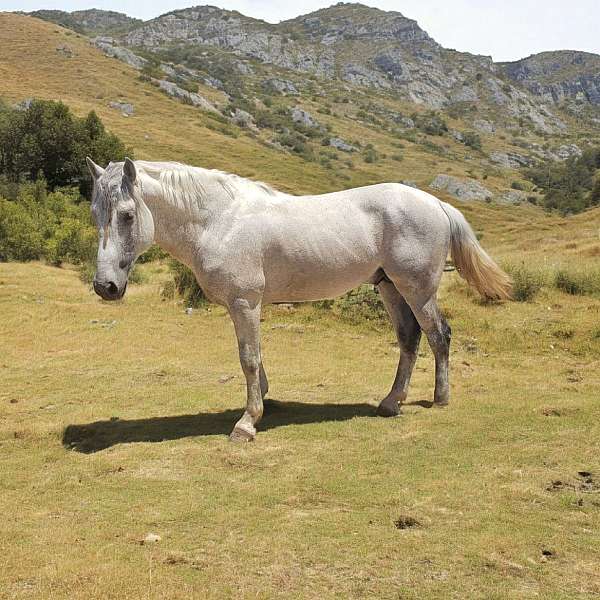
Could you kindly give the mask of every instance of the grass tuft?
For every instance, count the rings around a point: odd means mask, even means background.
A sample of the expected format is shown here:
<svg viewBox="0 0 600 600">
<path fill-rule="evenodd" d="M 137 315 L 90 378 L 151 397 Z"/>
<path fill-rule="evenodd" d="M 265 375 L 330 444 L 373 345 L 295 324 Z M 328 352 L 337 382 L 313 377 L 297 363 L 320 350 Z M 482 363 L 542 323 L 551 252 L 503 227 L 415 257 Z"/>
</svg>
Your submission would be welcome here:
<svg viewBox="0 0 600 600">
<path fill-rule="evenodd" d="M 505 269 L 510 275 L 513 281 L 513 297 L 515 301 L 522 302 L 527 302 L 532 301 L 544 285 L 545 281 L 545 273 L 540 269 L 535 269 L 521 264 L 519 265 L 505 265 Z"/>
</svg>

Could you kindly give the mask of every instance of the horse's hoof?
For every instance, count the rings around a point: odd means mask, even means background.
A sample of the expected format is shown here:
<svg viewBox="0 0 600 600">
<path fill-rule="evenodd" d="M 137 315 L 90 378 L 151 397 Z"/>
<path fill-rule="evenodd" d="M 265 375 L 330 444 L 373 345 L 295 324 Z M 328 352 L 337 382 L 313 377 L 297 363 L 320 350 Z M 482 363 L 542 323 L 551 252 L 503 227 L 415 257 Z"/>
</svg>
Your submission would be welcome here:
<svg viewBox="0 0 600 600">
<path fill-rule="evenodd" d="M 229 439 L 232 442 L 250 442 L 254 441 L 256 436 L 256 431 L 252 432 L 241 427 L 236 426 L 230 434 Z"/>
<path fill-rule="evenodd" d="M 400 415 L 401 413 L 400 407 L 398 405 L 394 406 L 390 406 L 382 403 L 378 407 L 376 412 L 377 416 L 389 418 L 390 417 L 395 417 Z"/>
<path fill-rule="evenodd" d="M 450 401 L 446 398 L 447 399 L 440 399 L 442 400 L 435 399 L 433 403 L 433 405 L 434 407 L 443 408 L 448 406 L 449 402 Z"/>
</svg>

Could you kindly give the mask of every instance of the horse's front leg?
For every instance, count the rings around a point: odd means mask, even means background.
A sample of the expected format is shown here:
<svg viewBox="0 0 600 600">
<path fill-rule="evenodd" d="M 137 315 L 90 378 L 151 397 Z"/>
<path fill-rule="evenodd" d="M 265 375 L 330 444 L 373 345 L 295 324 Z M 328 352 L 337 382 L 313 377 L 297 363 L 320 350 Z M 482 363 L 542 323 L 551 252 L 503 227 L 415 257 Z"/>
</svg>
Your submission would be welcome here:
<svg viewBox="0 0 600 600">
<path fill-rule="evenodd" d="M 261 386 L 260 322 L 261 301 L 253 302 L 247 299 L 237 299 L 229 305 L 229 311 L 233 321 L 238 342 L 240 361 L 247 383 L 247 406 L 243 415 L 236 424 L 230 436 L 231 441 L 254 441 L 256 434 L 255 426 L 261 418 L 263 413 L 263 406 Z"/>
</svg>

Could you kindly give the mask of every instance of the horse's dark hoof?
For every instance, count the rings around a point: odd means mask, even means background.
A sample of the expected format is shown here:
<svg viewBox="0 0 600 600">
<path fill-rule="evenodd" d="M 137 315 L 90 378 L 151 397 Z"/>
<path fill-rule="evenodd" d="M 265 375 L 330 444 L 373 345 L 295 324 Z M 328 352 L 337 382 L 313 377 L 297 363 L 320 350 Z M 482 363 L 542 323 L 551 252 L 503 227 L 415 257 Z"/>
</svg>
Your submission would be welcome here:
<svg viewBox="0 0 600 600">
<path fill-rule="evenodd" d="M 232 442 L 240 443 L 250 442 L 254 441 L 256 436 L 256 430 L 253 432 L 237 425 L 230 434 L 229 439 Z"/>
<path fill-rule="evenodd" d="M 400 407 L 396 401 L 395 407 L 393 403 L 383 401 L 378 407 L 376 411 L 377 416 L 384 417 L 386 418 L 399 416 L 401 413 Z"/>
</svg>

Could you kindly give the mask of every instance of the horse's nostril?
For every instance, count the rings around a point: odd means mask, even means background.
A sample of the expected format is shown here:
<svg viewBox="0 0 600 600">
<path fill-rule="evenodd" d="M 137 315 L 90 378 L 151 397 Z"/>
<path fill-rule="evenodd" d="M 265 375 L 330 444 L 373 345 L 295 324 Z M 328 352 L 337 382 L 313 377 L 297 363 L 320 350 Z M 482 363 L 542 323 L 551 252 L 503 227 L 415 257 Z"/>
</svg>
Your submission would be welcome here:
<svg viewBox="0 0 600 600">
<path fill-rule="evenodd" d="M 105 300 L 114 300 L 119 298 L 123 294 L 120 294 L 118 286 L 113 282 L 100 282 L 94 279 L 93 285 L 95 292 Z"/>
</svg>

